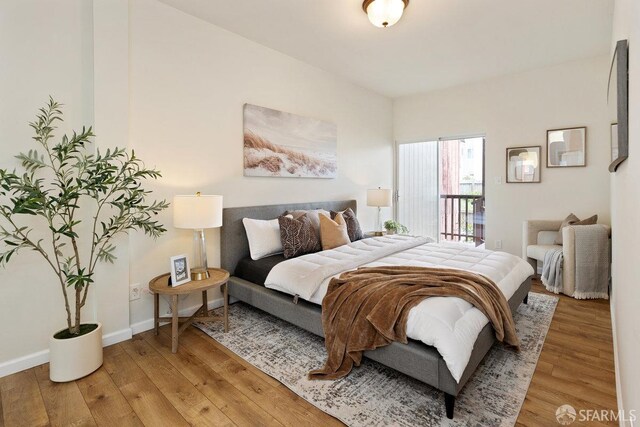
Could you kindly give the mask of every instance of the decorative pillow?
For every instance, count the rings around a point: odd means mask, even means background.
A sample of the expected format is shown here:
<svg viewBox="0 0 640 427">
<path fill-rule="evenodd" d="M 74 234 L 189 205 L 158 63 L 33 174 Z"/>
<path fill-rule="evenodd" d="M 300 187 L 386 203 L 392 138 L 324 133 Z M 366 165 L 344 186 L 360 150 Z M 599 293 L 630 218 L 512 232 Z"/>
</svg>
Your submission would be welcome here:
<svg viewBox="0 0 640 427">
<path fill-rule="evenodd" d="M 563 228 L 569 225 L 590 225 L 597 224 L 598 215 L 594 215 L 588 218 L 583 220 L 579 220 L 579 218 L 572 213 L 563 220 L 559 231 L 558 236 L 555 240 L 555 244 L 562 245 L 563 241 L 562 232 Z"/>
<path fill-rule="evenodd" d="M 347 229 L 347 225 L 343 216 L 340 212 L 335 215 L 335 221 L 331 219 L 328 215 L 321 214 L 319 218 L 320 222 L 322 249 L 327 250 L 335 248 L 350 243 L 350 241 Z"/>
<path fill-rule="evenodd" d="M 306 215 L 310 222 L 315 232 L 317 239 L 318 245 L 320 245 L 320 222 L 319 215 L 324 214 L 329 215 L 328 211 L 321 209 L 316 209 L 312 210 L 304 210 L 288 211 L 284 213 L 284 215 L 291 214 L 295 220 L 303 215 Z"/>
<path fill-rule="evenodd" d="M 263 220 L 243 218 L 243 222 L 246 232 L 249 245 L 250 253 L 252 259 L 257 260 L 265 257 L 283 252 L 283 249 L 280 236 L 280 229 L 278 219 L 268 220 Z"/>
<path fill-rule="evenodd" d="M 578 223 L 572 225 L 592 225 L 597 224 L 598 216 L 597 214 L 588 218 L 578 221 Z"/>
<path fill-rule="evenodd" d="M 278 218 L 280 233 L 281 244 L 283 248 L 285 258 L 290 258 L 309 253 L 317 252 L 321 250 L 320 244 L 310 219 L 304 214 L 295 219 L 292 215 L 283 215 Z"/>
<path fill-rule="evenodd" d="M 361 227 L 357 218 L 355 214 L 351 208 L 347 208 L 346 210 L 339 212 L 331 211 L 331 219 L 335 220 L 336 214 L 341 213 L 345 221 L 347 226 L 347 230 L 350 241 L 353 242 L 362 239 L 364 236 Z"/>
</svg>

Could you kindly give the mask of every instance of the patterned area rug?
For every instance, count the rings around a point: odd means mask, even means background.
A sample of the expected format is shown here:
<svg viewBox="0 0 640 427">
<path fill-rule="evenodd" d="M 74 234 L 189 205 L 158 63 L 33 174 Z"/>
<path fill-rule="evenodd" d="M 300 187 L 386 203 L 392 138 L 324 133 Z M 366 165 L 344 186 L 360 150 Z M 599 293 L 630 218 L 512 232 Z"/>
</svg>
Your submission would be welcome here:
<svg viewBox="0 0 640 427">
<path fill-rule="evenodd" d="M 521 304 L 514 316 L 518 335 L 521 340 L 521 350 L 518 354 L 498 344 L 494 346 L 456 400 L 454 420 L 448 420 L 445 413 L 443 393 L 430 386 L 367 359 L 347 377 L 336 381 L 309 381 L 306 376 L 309 370 L 323 366 L 326 353 L 323 339 L 277 318 L 243 303 L 233 304 L 230 308 L 230 332 L 224 335 L 220 323 L 194 324 L 199 328 L 238 355 L 267 374 L 273 377 L 318 408 L 351 426 L 514 426 L 523 402 L 559 298 L 530 292 L 528 305 Z"/>
</svg>

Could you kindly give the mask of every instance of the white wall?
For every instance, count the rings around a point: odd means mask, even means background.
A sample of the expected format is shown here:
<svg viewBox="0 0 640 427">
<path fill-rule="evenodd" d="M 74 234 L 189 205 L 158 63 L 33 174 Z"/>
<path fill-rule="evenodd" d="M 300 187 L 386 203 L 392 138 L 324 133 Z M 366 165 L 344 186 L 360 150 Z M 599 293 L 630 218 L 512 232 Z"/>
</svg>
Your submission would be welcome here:
<svg viewBox="0 0 640 427">
<path fill-rule="evenodd" d="M 611 195 L 613 263 L 612 274 L 613 278 L 612 317 L 615 328 L 614 342 L 616 359 L 619 406 L 627 411 L 636 410 L 636 416 L 640 416 L 640 283 L 640 263 L 638 263 L 638 243 L 640 239 L 637 216 L 640 211 L 640 195 L 638 190 L 640 181 L 640 108 L 640 3 L 636 0 L 617 0 L 615 4 L 613 42 L 623 39 L 629 39 L 629 157 L 611 177 Z M 640 421 L 636 421 L 635 425 L 640 425 Z"/>
<path fill-rule="evenodd" d="M 92 124 L 93 118 L 92 10 L 91 3 L 84 0 L 53 0 L 45 2 L 34 0 L 3 1 L 0 10 L 0 95 L 0 167 L 12 169 L 19 165 L 14 156 L 19 152 L 38 147 L 31 139 L 33 133 L 28 123 L 34 120 L 37 109 L 45 105 L 50 95 L 64 104 L 65 124 L 59 128 L 57 135 Z M 50 334 L 66 326 L 65 313 L 61 291 L 55 275 L 37 254 L 26 251 L 12 259 L 7 268 L 0 268 L 0 343 L 0 372 L 2 368 L 2 362 L 46 349 Z M 93 308 L 90 302 L 83 311 L 89 320 L 92 316 Z"/>
<path fill-rule="evenodd" d="M 129 0 L 93 0 L 93 47 L 94 73 L 93 77 L 94 97 L 94 132 L 96 136 L 96 148 L 103 152 L 108 148 L 125 147 L 129 144 L 129 52 L 128 48 Z M 129 268 L 130 264 L 128 236 L 120 235 L 113 242 L 117 249 L 113 252 L 117 259 L 114 263 L 97 265 L 95 272 L 95 285 L 93 294 L 96 319 L 108 323 L 105 332 L 113 335 L 106 339 L 106 344 L 130 338 L 131 334 L 129 318 Z"/>
<path fill-rule="evenodd" d="M 582 218 L 597 213 L 600 222 L 609 223 L 609 135 L 606 96 L 608 69 L 608 58 L 603 57 L 573 62 L 420 95 L 397 98 L 394 104 L 394 133 L 396 141 L 402 142 L 465 135 L 486 135 L 486 166 L 487 248 L 493 249 L 496 240 L 503 240 L 503 250 L 520 255 L 522 221 L 526 219 L 562 219 L 571 212 Z M 587 126 L 587 168 L 548 169 L 543 166 L 541 184 L 505 184 L 505 148 L 512 146 L 541 145 L 546 156 L 546 130 L 574 126 Z M 496 185 L 497 176 L 502 181 Z"/>
<path fill-rule="evenodd" d="M 131 117 L 131 146 L 148 164 L 162 170 L 163 176 L 153 188 L 159 196 L 169 200 L 176 194 L 202 193 L 223 195 L 225 207 L 357 198 L 359 203 L 359 216 L 367 230 L 374 226 L 375 209 L 366 207 L 365 195 L 367 187 L 392 185 L 392 101 L 361 88 L 313 67 L 257 44 L 165 5 L 151 0 L 132 2 L 130 21 L 131 35 L 130 99 Z M 243 138 L 242 111 L 244 102 L 338 123 L 338 179 L 303 179 L 243 177 Z M 159 218 L 168 226 L 168 233 L 155 242 L 137 235 L 131 237 L 131 282 L 146 283 L 153 277 L 167 270 L 169 256 L 191 251 L 191 231 L 172 229 L 170 209 Z M 147 295 L 131 305 L 131 319 L 133 324 L 152 318 L 151 296 Z M 207 232 L 209 266 L 219 266 L 219 230 Z M 192 303 L 197 304 L 198 298 L 193 296 Z"/>
<path fill-rule="evenodd" d="M 128 145 L 149 165 L 163 171 L 163 178 L 150 185 L 160 199 L 197 191 L 225 195 L 225 206 L 235 206 L 357 198 L 365 230 L 373 227 L 375 210 L 365 207 L 365 189 L 376 185 L 392 185 L 392 104 L 390 100 L 152 0 L 14 0 L 2 3 L 0 11 L 0 90 L 2 94 L 0 130 L 0 167 L 18 167 L 13 157 L 19 150 L 31 148 L 28 123 L 50 94 L 66 104 L 65 130 L 95 124 L 98 148 Z M 303 179 L 246 178 L 242 176 L 242 106 L 246 102 L 331 121 L 338 124 L 338 178 L 329 180 Z M 48 335 L 66 325 L 59 287 L 34 254 L 25 253 L 0 272 L 0 341 L 8 344 L 0 346 L 0 375 L 47 361 Z M 170 208 L 159 217 L 170 231 L 155 242 L 139 232 L 119 240 L 118 264 L 102 266 L 97 272 L 98 283 L 84 311 L 84 319 L 104 321 L 106 333 L 112 333 L 111 340 L 125 339 L 133 322 L 135 331 L 151 327 L 152 306 L 149 294 L 129 306 L 128 293 L 129 283 L 147 284 L 152 277 L 168 270 L 168 256 L 191 251 L 191 232 L 172 229 Z M 210 266 L 219 266 L 219 231 L 210 229 L 207 233 Z M 180 303 L 185 308 L 200 301 L 196 298 Z"/>
</svg>

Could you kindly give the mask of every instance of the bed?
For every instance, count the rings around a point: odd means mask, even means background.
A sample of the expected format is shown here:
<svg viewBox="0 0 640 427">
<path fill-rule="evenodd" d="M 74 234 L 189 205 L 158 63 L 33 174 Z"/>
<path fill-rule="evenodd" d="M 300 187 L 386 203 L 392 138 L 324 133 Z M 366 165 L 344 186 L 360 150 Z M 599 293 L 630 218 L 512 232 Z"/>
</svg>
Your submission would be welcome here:
<svg viewBox="0 0 640 427">
<path fill-rule="evenodd" d="M 229 295 L 237 299 L 282 319 L 317 335 L 323 336 L 320 305 L 305 300 L 280 291 L 265 287 L 264 282 L 269 271 L 283 261 L 282 255 L 276 255 L 257 263 L 248 262 L 249 248 L 245 230 L 242 222 L 242 218 L 267 219 L 276 218 L 285 211 L 317 209 L 340 211 L 350 207 L 356 213 L 357 205 L 355 200 L 229 208 L 223 209 L 223 225 L 221 231 L 221 267 L 230 272 Z M 417 379 L 444 392 L 444 401 L 448 418 L 453 418 L 455 399 L 495 342 L 494 330 L 490 324 L 486 324 L 477 335 L 464 370 L 453 375 L 442 355 L 435 347 L 416 340 L 409 340 L 409 344 L 395 342 L 388 346 L 365 352 L 365 357 Z M 512 289 L 513 293 L 508 300 L 512 311 L 516 310 L 520 303 L 527 303 L 527 298 L 531 285 L 531 274 L 523 275 L 520 271 L 520 278 Z"/>
</svg>

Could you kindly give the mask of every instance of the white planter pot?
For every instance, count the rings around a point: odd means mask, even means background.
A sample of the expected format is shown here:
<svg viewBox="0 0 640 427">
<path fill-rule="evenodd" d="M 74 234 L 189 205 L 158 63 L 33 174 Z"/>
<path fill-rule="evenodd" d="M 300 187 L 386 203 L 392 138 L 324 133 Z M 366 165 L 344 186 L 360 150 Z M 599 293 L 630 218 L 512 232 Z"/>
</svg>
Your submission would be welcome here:
<svg viewBox="0 0 640 427">
<path fill-rule="evenodd" d="M 102 327 L 101 323 L 97 323 L 98 327 L 89 333 L 77 337 L 66 339 L 57 339 L 52 336 L 49 343 L 50 357 L 50 379 L 54 382 L 65 382 L 72 381 L 87 376 L 99 368 L 103 362 L 102 335 Z"/>
</svg>

